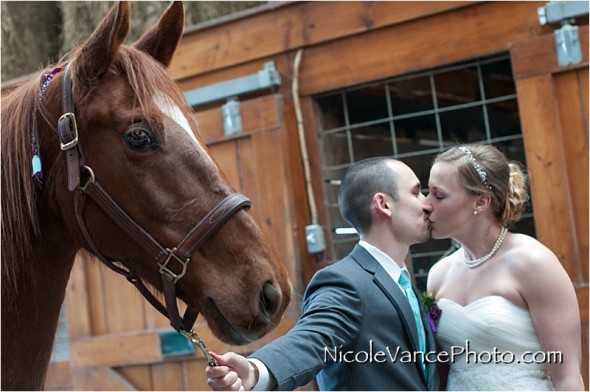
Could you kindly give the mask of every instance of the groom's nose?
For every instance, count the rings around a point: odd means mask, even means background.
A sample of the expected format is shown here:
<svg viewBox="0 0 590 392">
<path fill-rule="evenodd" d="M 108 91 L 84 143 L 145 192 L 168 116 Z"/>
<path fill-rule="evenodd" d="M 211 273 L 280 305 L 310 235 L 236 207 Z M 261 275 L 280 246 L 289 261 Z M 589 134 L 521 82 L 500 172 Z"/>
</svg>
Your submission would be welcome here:
<svg viewBox="0 0 590 392">
<path fill-rule="evenodd" d="M 433 209 L 432 205 L 429 201 L 429 197 L 425 197 L 423 201 L 423 210 L 425 213 L 429 215 L 432 211 Z"/>
<path fill-rule="evenodd" d="M 432 204 L 430 201 L 430 192 L 422 201 L 422 208 L 425 212 L 429 214 L 431 211 L 432 213 Z"/>
</svg>

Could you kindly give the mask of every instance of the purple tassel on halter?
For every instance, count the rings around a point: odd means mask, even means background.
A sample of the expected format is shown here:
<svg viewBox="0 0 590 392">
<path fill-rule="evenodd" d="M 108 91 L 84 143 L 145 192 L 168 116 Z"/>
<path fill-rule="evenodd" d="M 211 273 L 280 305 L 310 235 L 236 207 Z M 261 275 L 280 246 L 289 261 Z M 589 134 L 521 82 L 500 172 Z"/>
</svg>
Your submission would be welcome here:
<svg viewBox="0 0 590 392">
<path fill-rule="evenodd" d="M 39 95 L 40 99 L 44 94 L 49 84 L 55 75 L 61 71 L 61 68 L 57 67 L 56 67 L 49 73 L 43 74 L 43 78 L 44 80 L 40 89 Z"/>
<path fill-rule="evenodd" d="M 33 115 L 34 117 L 33 122 L 33 126 L 31 138 L 31 145 L 33 157 L 32 158 L 32 178 L 39 181 L 43 179 L 42 170 L 42 165 L 39 152 L 38 132 L 36 124 L 36 118 L 34 113 Z M 39 100 L 42 98 L 46 91 L 49 84 L 55 75 L 61 71 L 61 67 L 56 67 L 49 73 L 43 74 L 43 81 L 39 93 Z"/>
</svg>

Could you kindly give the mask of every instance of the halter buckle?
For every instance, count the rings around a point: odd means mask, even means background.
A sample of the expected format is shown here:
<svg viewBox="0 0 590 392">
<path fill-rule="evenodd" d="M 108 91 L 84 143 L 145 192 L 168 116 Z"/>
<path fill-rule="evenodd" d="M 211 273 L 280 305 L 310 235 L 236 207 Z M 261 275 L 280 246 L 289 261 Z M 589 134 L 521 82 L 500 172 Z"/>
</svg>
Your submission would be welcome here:
<svg viewBox="0 0 590 392">
<path fill-rule="evenodd" d="M 58 120 L 58 124 L 60 124 L 60 131 L 59 133 L 60 139 L 64 138 L 70 135 L 66 135 L 61 129 L 61 123 L 67 120 L 67 129 L 73 131 L 73 139 L 68 142 L 61 141 L 61 150 L 64 151 L 69 150 L 77 145 L 78 141 L 78 133 L 77 124 L 75 116 L 73 112 L 64 113 Z"/>
<path fill-rule="evenodd" d="M 175 283 L 181 278 L 185 275 L 190 258 L 183 260 L 177 256 L 175 252 L 176 252 L 177 248 L 175 247 L 172 249 L 166 248 L 168 255 L 166 259 L 163 264 L 161 264 L 159 272 L 162 274 L 165 272 L 172 276 L 174 279 L 173 283 Z M 167 266 L 171 259 L 177 260 L 175 261 L 179 262 L 182 266 L 182 270 L 180 273 L 176 274 L 169 268 Z"/>
</svg>

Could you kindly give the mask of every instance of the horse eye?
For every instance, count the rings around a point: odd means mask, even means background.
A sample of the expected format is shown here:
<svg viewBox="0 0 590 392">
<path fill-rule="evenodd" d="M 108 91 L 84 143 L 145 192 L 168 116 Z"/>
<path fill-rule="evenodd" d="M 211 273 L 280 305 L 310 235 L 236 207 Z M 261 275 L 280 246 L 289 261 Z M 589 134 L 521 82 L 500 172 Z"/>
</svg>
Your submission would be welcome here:
<svg viewBox="0 0 590 392">
<path fill-rule="evenodd" d="M 135 149 L 140 150 L 154 150 L 159 148 L 159 144 L 154 135 L 152 131 L 144 127 L 135 127 L 124 135 L 125 140 L 129 146 Z"/>
</svg>

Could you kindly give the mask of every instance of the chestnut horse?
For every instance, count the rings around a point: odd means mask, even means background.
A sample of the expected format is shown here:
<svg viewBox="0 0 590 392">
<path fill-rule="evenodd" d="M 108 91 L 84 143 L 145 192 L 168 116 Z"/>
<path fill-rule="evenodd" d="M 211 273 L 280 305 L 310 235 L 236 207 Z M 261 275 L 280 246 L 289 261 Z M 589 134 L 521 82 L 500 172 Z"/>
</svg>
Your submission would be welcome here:
<svg viewBox="0 0 590 392">
<path fill-rule="evenodd" d="M 129 31 L 129 4 L 123 1 L 113 7 L 85 43 L 60 64 L 47 69 L 3 98 L 1 111 L 2 261 L 1 275 L 2 319 L 1 365 L 3 390 L 30 390 L 43 388 L 61 307 L 76 253 L 82 248 L 94 254 L 114 270 L 125 275 L 181 332 L 190 331 L 198 313 L 203 314 L 214 334 L 230 344 L 244 344 L 263 336 L 277 325 L 289 301 L 291 288 L 285 269 L 247 209 L 250 201 L 233 191 L 197 135 L 199 129 L 179 88 L 165 72 L 183 33 L 183 3 L 172 2 L 157 24 L 131 46 L 121 44 Z M 155 299 L 143 282 L 164 293 L 165 305 Z M 176 296 L 188 305 L 184 318 L 177 313 Z"/>
</svg>

